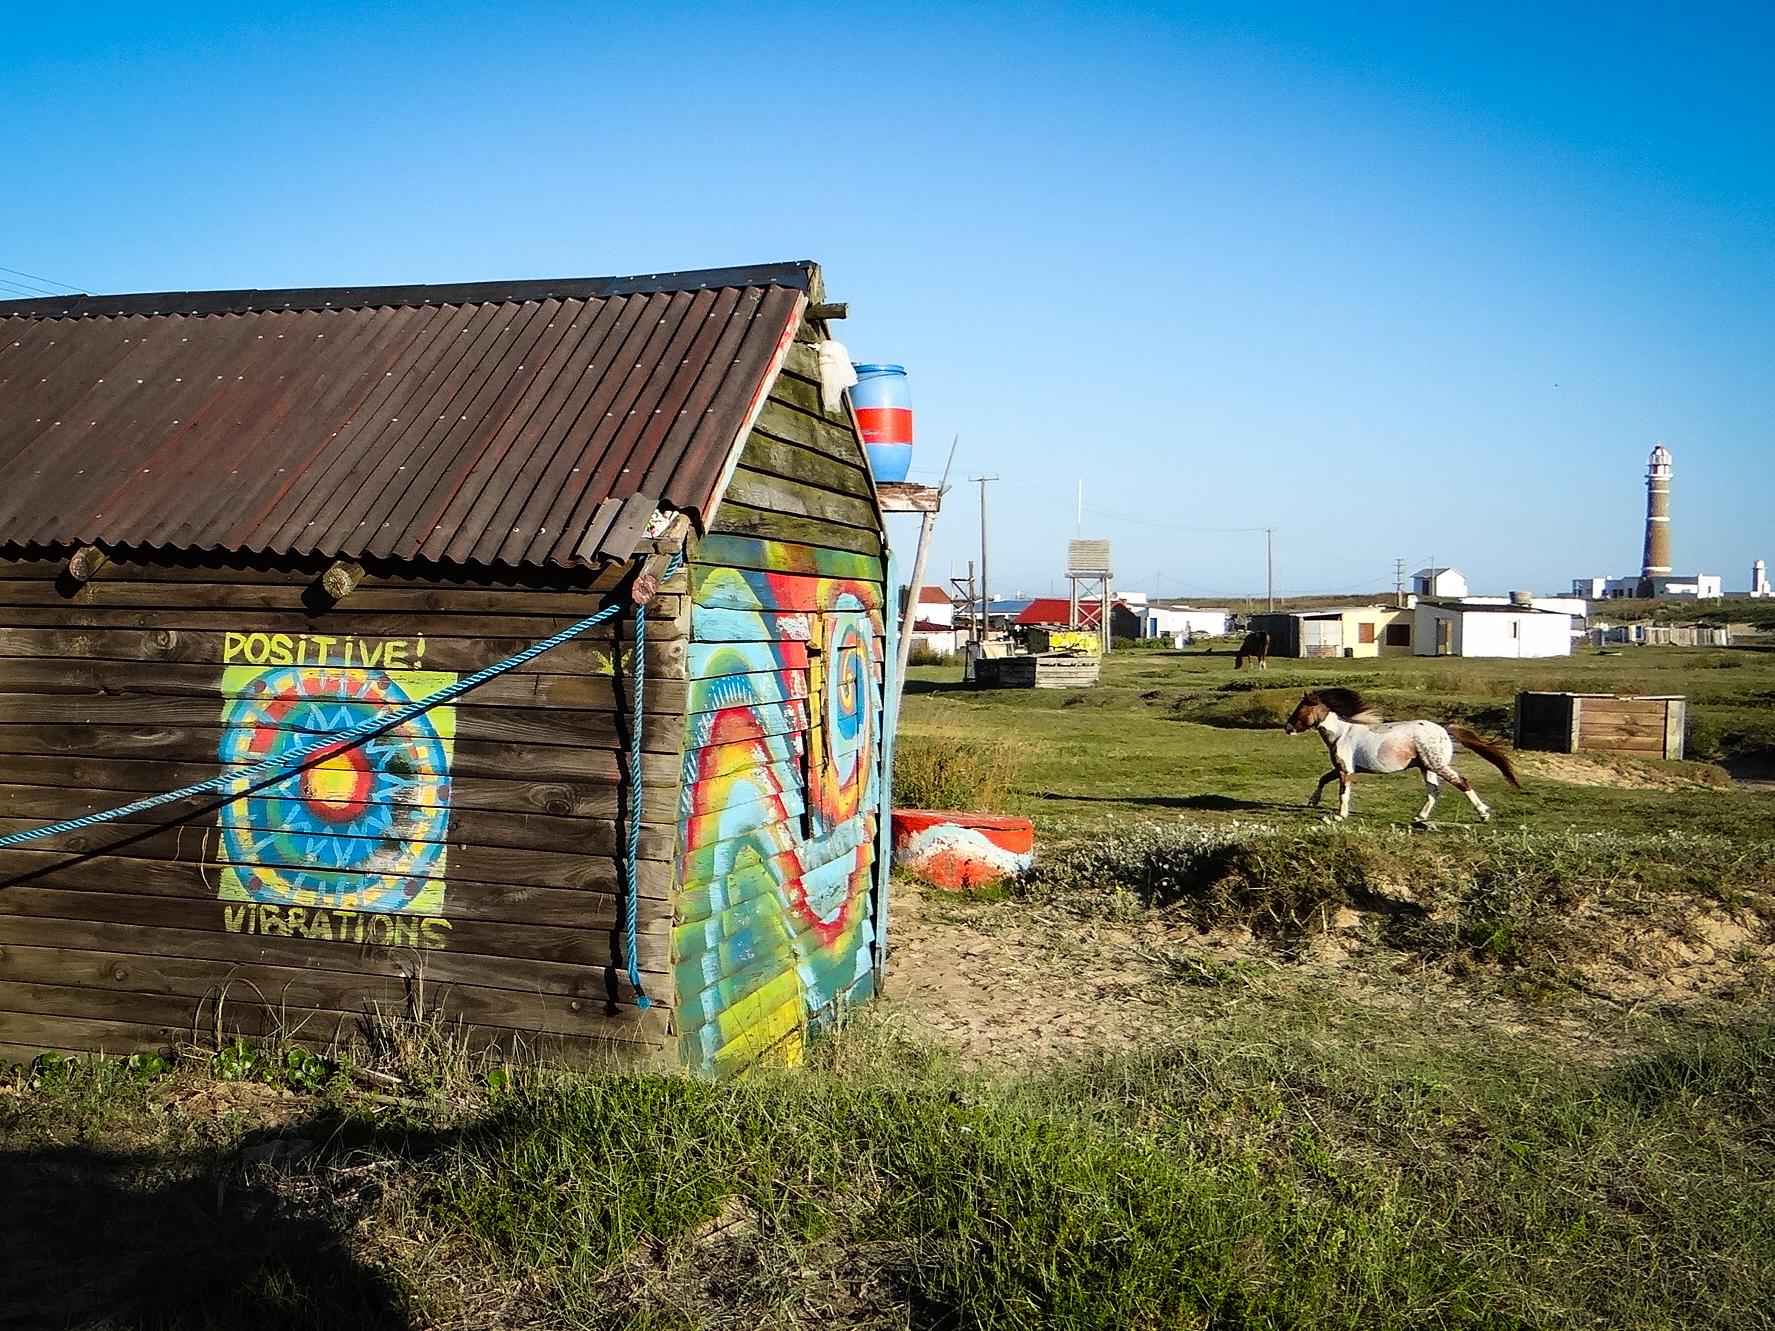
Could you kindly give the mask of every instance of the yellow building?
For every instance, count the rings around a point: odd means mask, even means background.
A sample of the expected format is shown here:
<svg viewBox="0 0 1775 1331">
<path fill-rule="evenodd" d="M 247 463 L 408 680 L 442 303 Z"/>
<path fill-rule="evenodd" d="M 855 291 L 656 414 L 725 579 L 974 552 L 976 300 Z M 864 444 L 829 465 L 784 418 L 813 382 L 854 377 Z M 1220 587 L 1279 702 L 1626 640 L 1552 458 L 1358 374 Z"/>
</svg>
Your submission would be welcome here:
<svg viewBox="0 0 1775 1331">
<path fill-rule="evenodd" d="M 1378 606 L 1353 606 L 1311 611 L 1253 615 L 1252 627 L 1270 632 L 1272 639 L 1272 655 L 1305 657 L 1370 657 L 1412 654 L 1414 646 L 1414 609 Z"/>
</svg>

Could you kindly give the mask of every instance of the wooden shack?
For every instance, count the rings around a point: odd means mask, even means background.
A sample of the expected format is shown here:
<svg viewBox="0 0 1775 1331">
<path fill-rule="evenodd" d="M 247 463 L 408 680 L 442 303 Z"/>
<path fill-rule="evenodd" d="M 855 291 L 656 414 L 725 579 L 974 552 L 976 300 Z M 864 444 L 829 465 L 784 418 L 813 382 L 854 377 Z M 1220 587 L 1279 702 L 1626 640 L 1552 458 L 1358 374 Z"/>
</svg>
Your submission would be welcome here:
<svg viewBox="0 0 1775 1331">
<path fill-rule="evenodd" d="M 1098 683 L 1101 675 L 1101 656 L 1064 652 L 1032 654 L 1017 654 L 1001 657 L 983 657 L 975 662 L 975 682 L 978 687 L 1001 689 L 1026 688 L 1049 688 L 1054 689 L 1088 687 Z"/>
<path fill-rule="evenodd" d="M 1516 695 L 1514 714 L 1514 740 L 1515 748 L 1570 753 L 1582 751 L 1624 752 L 1659 758 L 1682 759 L 1686 751 L 1686 698 L 1679 696 L 1628 696 L 1601 694 L 1522 692 Z"/>
<path fill-rule="evenodd" d="M 34 835 L 0 850 L 0 1058 L 52 1049 L 120 1052 L 241 1034 L 334 1042 L 371 1013 L 423 1005 L 464 1023 L 478 1043 L 575 1059 L 671 1049 L 685 1066 L 722 1073 L 763 1057 L 794 1058 L 809 1028 L 873 989 L 885 905 L 884 714 L 886 547 L 880 508 L 850 411 L 821 397 L 817 354 L 828 316 L 817 266 L 797 263 L 630 278 L 391 288 L 182 293 L 0 302 L 0 835 Z M 427 699 L 612 605 L 618 616 L 382 733 L 278 769 L 278 756 Z M 269 763 L 277 778 L 43 838 L 36 829 Z"/>
</svg>

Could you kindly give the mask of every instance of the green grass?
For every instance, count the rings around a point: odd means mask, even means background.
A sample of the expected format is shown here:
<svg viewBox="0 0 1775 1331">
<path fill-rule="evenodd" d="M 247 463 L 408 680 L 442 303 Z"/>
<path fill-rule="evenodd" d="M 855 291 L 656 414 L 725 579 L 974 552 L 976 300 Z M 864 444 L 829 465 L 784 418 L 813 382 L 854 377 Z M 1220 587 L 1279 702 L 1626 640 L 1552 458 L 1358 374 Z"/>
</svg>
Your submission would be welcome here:
<svg viewBox="0 0 1775 1331">
<path fill-rule="evenodd" d="M 1774 1324 L 1775 1028 L 1661 1033 L 1623 1054 L 1604 1046 L 1580 1061 L 1526 1039 L 1453 1044 L 1334 992 L 1280 982 L 1241 986 L 1187 1042 L 1157 1034 L 1148 1050 L 1010 1077 L 966 1067 L 878 1021 L 859 1022 L 822 1047 L 812 1066 L 715 1085 L 657 1073 L 536 1074 L 447 1130 L 381 1126 L 372 1112 L 315 1112 L 286 1129 L 318 1143 L 316 1157 L 276 1186 L 242 1172 L 227 1142 L 184 1157 L 176 1172 L 146 1152 L 110 1170 L 130 1217 L 156 1229 L 155 1204 L 179 1208 L 178 1238 L 218 1242 L 235 1266 L 180 1256 L 186 1279 L 151 1282 L 152 1307 L 119 1296 L 108 1309 L 119 1325 L 336 1325 L 371 1315 L 381 1325 L 501 1321 L 518 1304 L 532 1325 L 587 1327 L 917 1326 L 962 1328 L 1145 1327 L 1763 1327 Z M 272 1245 L 249 1262 L 232 1242 L 191 1225 L 221 1196 L 220 1225 L 245 1201 L 252 1235 Z M 79 1075 L 34 1093 L 51 1109 Z"/>
<path fill-rule="evenodd" d="M 1395 718 L 1428 717 L 1508 737 L 1514 695 L 1518 690 L 1683 694 L 1691 699 L 1691 729 L 1709 756 L 1752 758 L 1775 754 L 1775 653 L 1730 649 L 1645 648 L 1613 655 L 1584 651 L 1570 658 L 1523 662 L 1436 658 L 1300 661 L 1276 658 L 1267 672 L 1234 672 L 1229 654 L 1202 651 L 1121 653 L 1106 659 L 1103 684 L 1083 691 L 979 690 L 958 683 L 955 670 L 912 670 L 902 713 L 903 736 L 941 735 L 992 743 L 1014 736 L 1023 745 L 1009 803 L 1050 835 L 1075 836 L 1134 817 L 1182 816 L 1192 821 L 1309 821 L 1319 816 L 1303 804 L 1328 763 L 1316 736 L 1285 737 L 1280 724 L 1305 689 L 1326 684 L 1358 688 Z M 1770 818 L 1766 796 L 1730 789 L 1711 763 L 1620 762 L 1660 775 L 1694 781 L 1675 789 L 1623 789 L 1537 780 L 1533 755 L 1524 763 L 1526 791 L 1513 792 L 1484 761 L 1464 754 L 1458 761 L 1497 811 L 1499 829 L 1639 830 L 1669 826 L 1732 837 Z M 1407 822 L 1422 800 L 1422 782 L 1410 774 L 1359 781 L 1354 816 L 1367 824 Z M 1449 791 L 1437 813 L 1453 823 L 1471 816 L 1465 802 Z"/>
<path fill-rule="evenodd" d="M 1157 1029 L 1145 1050 L 1015 1075 L 967 1067 L 873 1014 L 842 1029 L 806 1066 L 713 1085 L 659 1072 L 528 1073 L 499 1092 L 453 1087 L 449 1111 L 397 1113 L 352 1095 L 308 1096 L 270 1134 L 247 1119 L 180 1128 L 176 1105 L 206 1084 L 192 1069 L 142 1075 L 97 1061 L 0 1082 L 0 1144 L 21 1213 L 4 1221 L 52 1226 L 62 1280 L 129 1278 L 103 1294 L 108 1326 L 524 1324 L 583 1327 L 1531 1327 L 1756 1328 L 1775 1324 L 1775 1026 L 1703 1029 L 1625 1016 L 1582 1054 L 1495 1030 L 1461 1040 L 1320 982 L 1271 972 L 1196 975 L 1186 992 L 1204 1003 L 1185 1038 Z M 312 1147 L 298 1169 L 251 1170 L 241 1151 L 283 1137 Z"/>
<path fill-rule="evenodd" d="M 1363 782 L 1352 822 L 1331 829 L 1301 804 L 1325 764 L 1317 739 L 1285 740 L 1276 722 L 1306 686 L 1344 682 L 1395 711 L 1497 727 L 1516 687 L 1688 693 L 1703 724 L 1764 734 L 1775 695 L 1775 656 L 1661 650 L 1533 664 L 1432 661 L 1277 662 L 1267 675 L 1232 674 L 1227 656 L 1132 651 L 1110 660 L 1102 687 L 1074 694 L 929 688 L 907 695 L 905 747 L 943 804 L 1002 803 L 1035 815 L 1043 835 L 1041 867 L 1006 900 L 958 905 L 1006 924 L 1051 916 L 1077 937 L 1047 965 L 1103 974 L 1103 1002 L 1128 992 L 1086 937 L 1103 916 L 1162 957 L 1141 997 L 1152 1027 L 1137 1051 L 1019 1070 L 969 1064 L 907 1029 L 893 1002 L 866 1010 L 817 1047 L 809 1064 L 714 1085 L 651 1069 L 575 1073 L 474 1065 L 442 1024 L 383 1019 L 361 1049 L 313 1062 L 233 1045 L 199 1063 L 84 1061 L 0 1071 L 0 1323 L 135 1327 L 368 1326 L 1052 1328 L 1775 1327 L 1775 1029 L 1765 970 L 1713 1006 L 1626 1002 L 1578 983 L 1586 963 L 1654 923 L 1680 935 L 1684 914 L 1738 912 L 1766 943 L 1775 875 L 1769 796 L 1712 786 L 1619 790 L 1535 778 L 1521 794 L 1469 759 L 1500 820 L 1479 828 L 1453 796 L 1434 830 L 1405 829 L 1422 787 L 1410 776 Z M 1318 932 L 1354 907 L 1364 951 L 1339 972 L 1310 961 Z M 1256 943 L 1233 956 L 1188 926 L 1251 931 Z M 1700 778 L 1708 768 L 1625 762 L 1629 774 Z"/>
</svg>

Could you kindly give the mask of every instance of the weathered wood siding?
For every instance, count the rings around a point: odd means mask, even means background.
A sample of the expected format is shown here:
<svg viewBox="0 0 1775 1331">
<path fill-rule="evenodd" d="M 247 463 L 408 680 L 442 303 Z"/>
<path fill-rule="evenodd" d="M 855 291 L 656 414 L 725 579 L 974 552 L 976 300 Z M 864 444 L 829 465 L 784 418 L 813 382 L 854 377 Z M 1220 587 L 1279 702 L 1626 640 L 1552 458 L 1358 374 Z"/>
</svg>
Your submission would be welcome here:
<svg viewBox="0 0 1775 1331">
<path fill-rule="evenodd" d="M 984 657 L 975 662 L 976 682 L 979 687 L 1001 689 L 1026 688 L 1071 689 L 1096 685 L 1100 680 L 1101 656 L 1078 656 L 1065 653 L 1040 653 L 1000 657 Z"/>
<path fill-rule="evenodd" d="M 806 1029 L 873 987 L 871 873 L 876 847 L 886 591 L 883 532 L 860 446 L 847 420 L 820 409 L 812 350 L 798 342 L 761 413 L 707 536 L 696 545 L 691 566 L 690 712 L 684 751 L 679 893 L 673 940 L 681 1062 L 723 1073 L 762 1057 L 797 1058 Z"/>
<path fill-rule="evenodd" d="M 1514 741 L 1516 748 L 1571 752 L 1625 752 L 1679 760 L 1685 756 L 1687 720 L 1685 696 L 1630 696 L 1591 694 L 1523 692 L 1516 695 Z"/>
<path fill-rule="evenodd" d="M 243 798 L 195 800 L 0 852 L 0 1052 L 27 1054 L 41 1048 L 124 1051 L 191 1037 L 293 1033 L 320 1043 L 347 1034 L 366 1010 L 402 1011 L 422 984 L 424 1001 L 474 1025 L 478 1039 L 571 1057 L 664 1044 L 670 1021 L 669 931 L 686 679 L 689 577 L 681 573 L 649 609 L 640 913 L 642 980 L 660 1006 L 639 1011 L 615 951 L 622 914 L 619 815 L 625 813 L 632 621 L 624 616 L 398 729 Z M 0 833 L 72 818 L 205 779 L 428 693 L 553 633 L 597 609 L 611 581 L 499 583 L 376 569 L 337 607 L 308 609 L 318 565 L 299 569 L 243 560 L 118 561 L 79 589 L 57 581 L 63 560 L 0 559 Z"/>
</svg>

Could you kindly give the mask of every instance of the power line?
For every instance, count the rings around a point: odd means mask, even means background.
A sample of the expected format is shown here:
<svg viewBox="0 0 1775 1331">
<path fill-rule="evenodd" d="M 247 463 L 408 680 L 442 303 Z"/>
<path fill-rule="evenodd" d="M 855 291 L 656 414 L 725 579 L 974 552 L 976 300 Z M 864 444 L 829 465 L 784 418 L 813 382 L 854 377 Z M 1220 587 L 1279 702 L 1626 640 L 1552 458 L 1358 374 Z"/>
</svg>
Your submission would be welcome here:
<svg viewBox="0 0 1775 1331">
<path fill-rule="evenodd" d="M 4 282 L 6 286 L 16 291 L 25 291 L 33 295 L 56 296 L 68 294 L 51 290 L 47 288 L 21 283 L 15 280 L 0 278 L 0 282 Z"/>
<path fill-rule="evenodd" d="M 1265 526 L 1224 527 L 1194 526 L 1157 522 L 1087 505 L 1082 505 L 1082 511 L 1122 522 L 1163 530 L 1187 533 L 1220 534 L 1251 533 L 1267 531 Z M 1014 488 L 1027 491 L 1073 507 L 1076 501 L 1074 497 L 1065 496 L 1025 482 L 1006 479 L 1002 482 Z"/>
<path fill-rule="evenodd" d="M 82 289 L 59 281 L 0 266 L 0 271 L 18 277 L 24 278 L 31 282 L 45 284 L 49 287 L 64 287 L 68 293 L 82 294 Z M 63 293 L 44 289 L 40 294 L 54 295 Z"/>
</svg>

